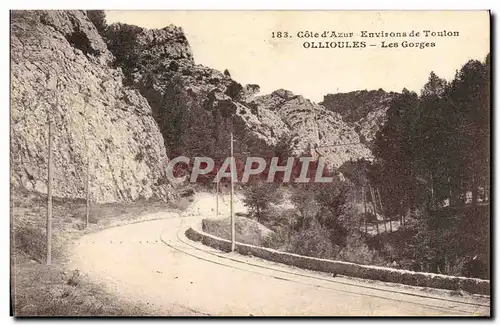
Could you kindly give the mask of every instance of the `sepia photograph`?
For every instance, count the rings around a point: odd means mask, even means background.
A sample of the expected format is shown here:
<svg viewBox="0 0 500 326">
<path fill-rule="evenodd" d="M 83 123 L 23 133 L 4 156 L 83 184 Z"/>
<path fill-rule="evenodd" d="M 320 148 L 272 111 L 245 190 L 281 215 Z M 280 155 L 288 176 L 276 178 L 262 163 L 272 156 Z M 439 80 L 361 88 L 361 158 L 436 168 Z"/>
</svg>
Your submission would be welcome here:
<svg viewBox="0 0 500 326">
<path fill-rule="evenodd" d="M 434 316 L 491 317 L 492 238 L 491 179 L 491 12 L 487 10 L 409 11 L 253 10 L 10 10 L 10 311 L 12 317 L 353 317 Z"/>
</svg>

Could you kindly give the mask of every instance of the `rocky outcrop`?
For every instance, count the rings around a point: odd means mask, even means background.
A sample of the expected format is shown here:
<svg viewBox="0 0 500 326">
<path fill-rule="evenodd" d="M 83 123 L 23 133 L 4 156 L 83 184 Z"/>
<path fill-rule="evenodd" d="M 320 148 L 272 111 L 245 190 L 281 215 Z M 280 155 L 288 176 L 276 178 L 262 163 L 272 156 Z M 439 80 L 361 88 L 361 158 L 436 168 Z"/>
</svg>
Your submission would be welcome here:
<svg viewBox="0 0 500 326">
<path fill-rule="evenodd" d="M 182 29 L 172 26 L 157 30 L 150 30 L 123 24 L 114 24 L 108 30 L 108 46 L 117 58 L 117 62 L 127 74 L 128 79 L 148 100 L 163 134 L 169 154 L 191 156 L 198 155 L 227 156 L 229 152 L 229 132 L 233 130 L 236 138 L 235 152 L 262 155 L 285 138 L 292 138 L 291 146 L 296 154 L 311 153 L 314 157 L 325 156 L 332 166 L 339 166 L 345 161 L 362 157 L 370 157 L 371 153 L 365 146 L 359 143 L 359 138 L 355 131 L 343 122 L 339 114 L 332 112 L 313 102 L 284 90 L 279 90 L 269 95 L 257 96 L 260 87 L 254 84 L 243 86 L 231 79 L 229 71 L 221 72 L 196 64 Z"/>
<path fill-rule="evenodd" d="M 55 196 L 81 198 L 85 196 L 87 157 L 89 161 L 91 198 L 96 201 L 109 202 L 154 197 L 168 199 L 173 193 L 164 176 L 167 158 L 162 136 L 152 115 L 150 105 L 138 91 L 123 85 L 124 76 L 120 69 L 112 68 L 113 56 L 84 11 L 12 11 L 11 17 L 11 178 L 13 185 L 43 193 L 47 192 L 48 138 L 48 118 L 53 120 L 53 141 L 54 175 L 53 192 Z"/>
<path fill-rule="evenodd" d="M 362 142 L 368 145 L 372 144 L 376 134 L 380 128 L 386 121 L 386 113 L 391 101 L 392 101 L 398 93 L 390 92 L 386 92 L 381 89 L 370 91 L 358 91 L 346 93 L 330 94 L 325 95 L 323 100 L 320 104 L 330 111 L 339 113 L 346 122 L 357 131 L 360 136 Z"/>
<path fill-rule="evenodd" d="M 307 154 L 316 158 L 322 156 L 333 167 L 338 167 L 347 161 L 371 157 L 371 152 L 365 145 L 361 144 L 358 134 L 348 125 L 344 122 L 339 114 L 325 109 L 324 107 L 289 91 L 283 90 L 278 90 L 269 95 L 260 96 L 253 99 L 259 108 L 258 115 L 265 124 L 273 125 L 273 121 L 281 121 L 285 126 L 284 132 L 291 136 L 291 149 L 297 155 Z"/>
<path fill-rule="evenodd" d="M 148 99 L 164 138 L 169 155 L 184 155 L 190 157 L 201 155 L 216 157 L 223 157 L 229 155 L 229 145 L 230 131 L 234 130 L 236 140 L 235 147 L 236 152 L 247 152 L 252 148 L 257 150 L 268 145 L 266 136 L 275 132 L 266 126 L 261 126 L 250 107 L 246 106 L 245 99 L 252 96 L 258 89 L 257 85 L 243 86 L 231 79 L 229 72 L 223 73 L 216 70 L 195 64 L 192 52 L 181 28 L 171 25 L 159 30 L 151 30 L 124 24 L 113 24 L 108 29 L 108 46 L 117 58 L 116 64 L 122 68 L 131 84 L 138 89 Z"/>
</svg>

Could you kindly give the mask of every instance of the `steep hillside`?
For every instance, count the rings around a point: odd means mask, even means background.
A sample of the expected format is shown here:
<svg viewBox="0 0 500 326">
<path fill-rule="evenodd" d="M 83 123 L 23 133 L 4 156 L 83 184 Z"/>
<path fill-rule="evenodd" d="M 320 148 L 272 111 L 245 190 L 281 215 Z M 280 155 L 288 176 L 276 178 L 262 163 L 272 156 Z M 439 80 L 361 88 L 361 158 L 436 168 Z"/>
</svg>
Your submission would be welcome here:
<svg viewBox="0 0 500 326">
<path fill-rule="evenodd" d="M 173 194 L 170 187 L 165 181 L 164 174 L 167 158 L 162 136 L 152 115 L 148 102 L 135 90 L 122 84 L 124 77 L 120 70 L 111 68 L 113 56 L 84 11 L 12 11 L 11 16 L 11 181 L 13 185 L 43 193 L 47 191 L 46 187 L 48 156 L 48 116 L 53 120 L 54 195 L 61 197 L 84 197 L 87 165 L 87 147 L 90 160 L 90 183 L 92 200 L 101 202 L 126 201 L 141 197 L 148 198 L 154 196 L 165 200 Z"/>
<path fill-rule="evenodd" d="M 346 93 L 330 94 L 325 95 L 323 100 L 320 104 L 330 111 L 339 113 L 346 122 L 357 131 L 361 139 L 365 144 L 370 145 L 374 139 L 375 135 L 380 128 L 386 121 L 386 113 L 391 101 L 398 94 L 393 92 L 386 92 L 381 89 L 369 91 L 358 91 Z"/>
<path fill-rule="evenodd" d="M 214 157 L 228 156 L 229 150 L 229 131 L 233 130 L 236 138 L 235 151 L 241 153 L 261 154 L 274 146 L 287 135 L 295 138 L 292 147 L 296 153 L 309 151 L 315 156 L 324 155 L 333 166 L 338 166 L 347 160 L 370 156 L 370 152 L 364 145 L 354 144 L 335 146 L 339 144 L 359 142 L 359 138 L 355 131 L 343 122 L 339 114 L 331 112 L 301 96 L 297 96 L 287 91 L 279 90 L 269 95 L 257 97 L 259 85 L 249 85 L 243 86 L 231 79 L 229 72 L 222 72 L 196 64 L 188 43 L 181 28 L 172 25 L 158 30 L 151 30 L 124 24 L 114 24 L 109 27 L 107 32 L 108 46 L 117 59 L 116 64 L 122 68 L 131 84 L 140 90 L 141 94 L 148 99 L 163 135 L 168 153 L 174 155 L 210 155 Z"/>
<path fill-rule="evenodd" d="M 253 101 L 259 108 L 258 115 L 264 123 L 271 123 L 276 120 L 282 121 L 285 126 L 285 132 L 292 136 L 292 150 L 298 155 L 305 153 L 310 154 L 314 157 L 322 156 L 334 167 L 340 167 L 345 161 L 356 160 L 363 157 L 367 158 L 371 157 L 371 152 L 366 146 L 360 143 L 359 137 L 355 131 L 343 121 L 340 114 L 326 110 L 324 107 L 289 91 L 283 90 L 278 90 L 269 95 L 255 97 Z"/>
</svg>

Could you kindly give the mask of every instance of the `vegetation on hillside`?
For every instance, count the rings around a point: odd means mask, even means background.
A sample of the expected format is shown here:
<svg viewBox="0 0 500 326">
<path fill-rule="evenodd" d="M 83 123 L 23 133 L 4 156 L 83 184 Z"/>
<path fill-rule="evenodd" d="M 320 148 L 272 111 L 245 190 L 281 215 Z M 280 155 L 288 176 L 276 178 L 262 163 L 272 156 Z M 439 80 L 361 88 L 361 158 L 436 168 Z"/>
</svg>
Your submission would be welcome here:
<svg viewBox="0 0 500 326">
<path fill-rule="evenodd" d="M 276 185 L 266 185 L 264 180 L 246 185 L 246 204 L 255 218 L 275 232 L 270 246 L 305 255 L 370 264 L 377 264 L 421 271 L 484 278 L 489 278 L 489 173 L 490 159 L 489 138 L 490 132 L 489 55 L 484 62 L 471 60 L 460 69 L 452 81 L 447 82 L 432 72 L 420 95 L 406 90 L 394 98 L 389 107 L 387 122 L 378 132 L 374 146 L 375 161 L 362 160 L 346 163 L 340 170 L 346 179 L 339 178 L 332 184 L 318 184 L 282 185 L 280 190 Z M 288 192 L 295 209 L 284 211 L 270 208 L 280 203 L 280 196 L 273 196 L 277 192 Z M 376 234 L 367 231 L 367 224 L 376 226 Z M 382 229 L 380 220 L 384 220 Z"/>
</svg>

